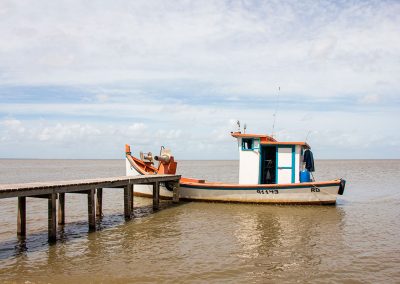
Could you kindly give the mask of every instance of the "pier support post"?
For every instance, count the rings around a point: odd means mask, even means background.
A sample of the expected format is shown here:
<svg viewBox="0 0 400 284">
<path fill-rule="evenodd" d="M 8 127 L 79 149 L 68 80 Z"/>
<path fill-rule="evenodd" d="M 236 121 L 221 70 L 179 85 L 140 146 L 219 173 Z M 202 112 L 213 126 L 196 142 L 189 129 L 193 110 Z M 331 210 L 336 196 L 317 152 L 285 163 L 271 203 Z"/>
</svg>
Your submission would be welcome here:
<svg viewBox="0 0 400 284">
<path fill-rule="evenodd" d="M 103 188 L 97 188 L 96 193 L 97 197 L 96 208 L 96 216 L 99 218 L 103 217 L 102 216 L 102 206 L 103 192 Z"/>
<path fill-rule="evenodd" d="M 130 219 L 131 217 L 131 204 L 130 204 L 132 199 L 130 195 L 131 191 L 130 190 L 129 185 L 128 185 L 124 187 L 124 213 L 125 219 Z"/>
<path fill-rule="evenodd" d="M 179 181 L 175 183 L 174 182 L 173 189 L 173 203 L 179 203 L 180 194 L 179 189 L 180 191 L 180 185 Z"/>
<path fill-rule="evenodd" d="M 64 225 L 65 223 L 65 193 L 59 193 L 58 196 L 58 224 L 60 225 Z"/>
<path fill-rule="evenodd" d="M 133 184 L 129 184 L 128 186 L 129 188 L 130 200 L 131 214 L 133 214 L 134 204 L 134 186 Z"/>
<path fill-rule="evenodd" d="M 159 182 L 154 182 L 153 185 L 153 210 L 158 210 L 159 208 L 159 203 L 160 189 Z"/>
<path fill-rule="evenodd" d="M 56 241 L 56 228 L 57 224 L 56 215 L 57 211 L 56 210 L 56 204 L 57 194 L 53 193 L 49 195 L 48 200 L 48 241 L 51 243 Z"/>
<path fill-rule="evenodd" d="M 23 237 L 27 236 L 26 235 L 26 197 L 18 197 L 18 208 L 17 227 L 17 235 Z"/>
<path fill-rule="evenodd" d="M 89 231 L 95 231 L 96 229 L 96 223 L 95 200 L 95 189 L 93 188 L 88 191 L 88 215 Z"/>
</svg>

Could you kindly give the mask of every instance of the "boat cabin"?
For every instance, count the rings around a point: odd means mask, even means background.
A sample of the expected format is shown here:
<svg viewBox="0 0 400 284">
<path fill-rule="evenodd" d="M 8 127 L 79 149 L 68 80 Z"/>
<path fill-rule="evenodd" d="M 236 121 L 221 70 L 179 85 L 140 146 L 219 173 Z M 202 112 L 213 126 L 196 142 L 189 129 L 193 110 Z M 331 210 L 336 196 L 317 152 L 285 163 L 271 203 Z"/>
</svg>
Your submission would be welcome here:
<svg viewBox="0 0 400 284">
<path fill-rule="evenodd" d="M 239 184 L 279 184 L 300 183 L 300 171 L 302 170 L 304 150 L 311 149 L 306 142 L 279 142 L 272 137 L 267 135 L 247 134 L 239 132 L 232 132 L 231 135 L 237 139 L 238 143 L 240 164 L 239 165 Z"/>
</svg>

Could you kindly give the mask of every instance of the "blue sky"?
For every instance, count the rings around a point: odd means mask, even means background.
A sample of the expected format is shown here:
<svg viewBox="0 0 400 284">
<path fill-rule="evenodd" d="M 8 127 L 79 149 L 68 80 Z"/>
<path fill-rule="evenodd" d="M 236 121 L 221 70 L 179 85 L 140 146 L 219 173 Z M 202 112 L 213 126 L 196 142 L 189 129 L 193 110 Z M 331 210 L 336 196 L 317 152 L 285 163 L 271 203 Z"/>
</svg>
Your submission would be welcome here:
<svg viewBox="0 0 400 284">
<path fill-rule="evenodd" d="M 2 0 L 0 6 L 0 158 L 123 158 L 124 143 L 132 144 L 135 153 L 141 150 L 157 152 L 160 145 L 171 147 L 177 159 L 238 159 L 237 146 L 229 132 L 236 129 L 235 120 L 246 123 L 250 132 L 272 134 L 273 113 L 277 107 L 278 86 L 280 88 L 275 135 L 278 140 L 305 140 L 307 136 L 317 158 L 400 158 L 400 96 L 400 2 L 396 1 L 114 1 L 14 1 Z"/>
</svg>

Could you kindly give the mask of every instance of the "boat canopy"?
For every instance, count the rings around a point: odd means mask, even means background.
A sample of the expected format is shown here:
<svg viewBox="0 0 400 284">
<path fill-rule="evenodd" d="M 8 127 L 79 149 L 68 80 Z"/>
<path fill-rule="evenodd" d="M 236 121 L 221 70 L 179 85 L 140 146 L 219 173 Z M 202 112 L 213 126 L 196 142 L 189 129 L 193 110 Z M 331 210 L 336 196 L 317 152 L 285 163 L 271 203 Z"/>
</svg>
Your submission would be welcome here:
<svg viewBox="0 0 400 284">
<path fill-rule="evenodd" d="M 261 145 L 297 145 L 304 146 L 304 148 L 308 149 L 312 148 L 305 142 L 296 141 L 286 142 L 280 142 L 271 136 L 262 134 L 246 134 L 239 132 L 231 132 L 231 136 L 235 138 L 240 138 L 259 139 Z"/>
</svg>

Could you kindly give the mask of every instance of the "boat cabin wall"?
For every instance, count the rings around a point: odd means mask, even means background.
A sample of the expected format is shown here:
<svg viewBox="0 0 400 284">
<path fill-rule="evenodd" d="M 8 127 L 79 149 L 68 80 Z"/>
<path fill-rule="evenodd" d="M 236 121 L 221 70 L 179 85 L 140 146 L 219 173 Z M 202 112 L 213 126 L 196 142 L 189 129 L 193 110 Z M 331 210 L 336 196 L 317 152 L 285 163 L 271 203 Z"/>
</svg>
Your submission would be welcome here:
<svg viewBox="0 0 400 284">
<path fill-rule="evenodd" d="M 296 144 L 290 145 L 291 144 L 268 146 L 260 146 L 260 140 L 256 138 L 238 138 L 239 158 L 239 184 L 259 184 L 272 183 L 281 184 L 300 183 L 300 173 L 302 162 L 302 147 Z M 264 174 L 269 170 L 265 164 L 267 161 L 272 159 L 274 160 L 273 164 L 276 170 L 270 170 L 270 174 Z"/>
<path fill-rule="evenodd" d="M 277 172 L 276 183 L 281 184 L 295 183 L 299 183 L 299 176 L 301 161 L 301 147 L 298 145 L 278 145 L 277 148 L 277 157 L 276 155 L 277 163 L 276 161 L 277 167 Z"/>
<path fill-rule="evenodd" d="M 251 138 L 238 138 L 239 158 L 239 184 L 259 184 L 259 174 L 260 168 L 259 170 L 260 152 L 260 140 Z"/>
<path fill-rule="evenodd" d="M 262 145 L 260 153 L 260 184 L 281 184 L 298 183 L 300 174 L 299 172 L 301 167 L 301 146 L 297 145 L 290 145 L 287 144 L 283 145 Z"/>
</svg>

